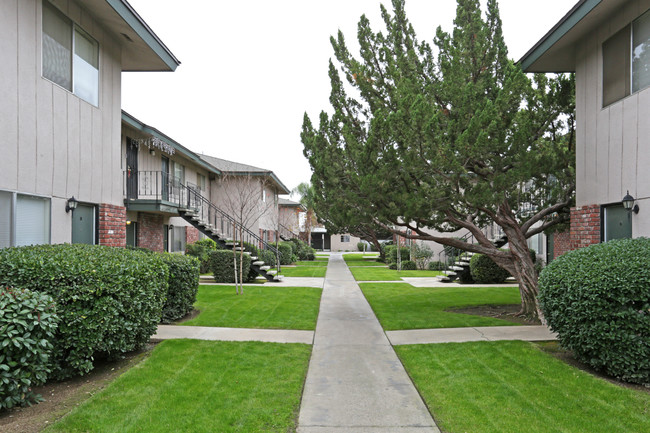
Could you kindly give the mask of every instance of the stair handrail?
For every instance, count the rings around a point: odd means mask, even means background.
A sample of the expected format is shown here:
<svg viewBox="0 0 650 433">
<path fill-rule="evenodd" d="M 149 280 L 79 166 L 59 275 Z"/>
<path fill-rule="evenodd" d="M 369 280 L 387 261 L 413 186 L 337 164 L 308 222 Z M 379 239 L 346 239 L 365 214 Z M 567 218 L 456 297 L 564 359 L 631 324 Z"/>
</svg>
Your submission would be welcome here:
<svg viewBox="0 0 650 433">
<path fill-rule="evenodd" d="M 208 206 L 208 212 L 207 219 L 210 223 L 210 212 L 211 210 L 220 216 L 224 218 L 236 228 L 234 229 L 241 230 L 248 235 L 252 239 L 259 243 L 257 245 L 262 245 L 264 250 L 268 250 L 277 255 L 278 253 L 277 249 L 231 216 L 219 208 L 213 203 L 201 194 L 198 190 L 182 184 L 181 185 L 187 192 L 187 209 L 191 209 L 197 211 L 201 210 L 201 215 L 205 217 L 203 206 L 192 206 L 198 201 Z M 193 198 L 195 202 L 191 202 Z"/>
<path fill-rule="evenodd" d="M 292 239 L 294 238 L 299 239 L 299 236 L 294 232 L 283 224 L 279 223 L 280 228 L 285 230 L 286 232 L 290 233 Z"/>
</svg>

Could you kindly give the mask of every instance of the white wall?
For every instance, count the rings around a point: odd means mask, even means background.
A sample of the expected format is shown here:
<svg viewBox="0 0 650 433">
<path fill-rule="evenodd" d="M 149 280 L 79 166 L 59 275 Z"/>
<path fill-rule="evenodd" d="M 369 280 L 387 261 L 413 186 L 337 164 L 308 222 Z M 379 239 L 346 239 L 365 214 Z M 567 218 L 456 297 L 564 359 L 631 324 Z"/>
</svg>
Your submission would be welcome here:
<svg viewBox="0 0 650 433">
<path fill-rule="evenodd" d="M 614 16 L 607 20 L 601 28 L 578 43 L 576 51 L 577 58 L 576 67 L 577 141 L 576 151 L 577 155 L 576 167 L 577 187 L 576 206 L 619 203 L 628 190 L 632 196 L 641 200 L 639 204 L 649 210 L 650 182 L 650 89 L 642 90 L 606 107 L 602 108 L 602 43 L 650 8 L 650 0 L 635 0 L 629 2 Z M 643 207 L 639 215 L 633 215 L 633 236 L 650 236 L 650 213 L 643 212 Z"/>
<path fill-rule="evenodd" d="M 99 106 L 95 107 L 41 76 L 42 0 L 1 0 L 0 5 L 0 51 L 2 57 L 0 71 L 0 189 L 47 196 L 58 200 L 52 200 L 52 242 L 70 242 L 70 217 L 59 204 L 59 200 L 64 200 L 73 196 L 83 202 L 122 205 L 120 155 L 121 47 L 94 19 L 72 0 L 60 0 L 53 2 L 68 16 L 98 41 L 100 48 Z"/>
</svg>

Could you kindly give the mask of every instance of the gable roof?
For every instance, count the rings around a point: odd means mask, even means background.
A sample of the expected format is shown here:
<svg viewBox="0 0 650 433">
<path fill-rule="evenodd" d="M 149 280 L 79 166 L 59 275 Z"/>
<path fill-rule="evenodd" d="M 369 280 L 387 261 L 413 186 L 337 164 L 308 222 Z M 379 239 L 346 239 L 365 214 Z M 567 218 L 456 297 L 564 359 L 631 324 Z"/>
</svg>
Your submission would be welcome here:
<svg viewBox="0 0 650 433">
<path fill-rule="evenodd" d="M 92 14 L 95 19 L 119 41 L 122 49 L 121 55 L 123 71 L 174 71 L 181 63 L 126 0 L 84 0 L 81 5 Z"/>
<path fill-rule="evenodd" d="M 283 198 L 279 198 L 278 201 L 278 205 L 281 207 L 294 207 L 299 208 L 304 211 L 306 211 L 306 210 L 305 206 L 298 202 L 295 202 L 291 200 Z"/>
<path fill-rule="evenodd" d="M 231 161 L 202 154 L 199 154 L 200 158 L 216 168 L 223 173 L 234 175 L 249 176 L 266 176 L 270 178 L 278 190 L 278 194 L 290 194 L 290 192 L 286 186 L 281 182 L 274 172 L 270 170 L 249 165 Z"/>
<path fill-rule="evenodd" d="M 518 61 L 525 72 L 574 72 L 576 68 L 576 58 L 575 47 L 577 42 L 585 36 L 594 31 L 613 16 L 627 0 L 580 0 L 573 7 L 558 23 Z"/>
</svg>

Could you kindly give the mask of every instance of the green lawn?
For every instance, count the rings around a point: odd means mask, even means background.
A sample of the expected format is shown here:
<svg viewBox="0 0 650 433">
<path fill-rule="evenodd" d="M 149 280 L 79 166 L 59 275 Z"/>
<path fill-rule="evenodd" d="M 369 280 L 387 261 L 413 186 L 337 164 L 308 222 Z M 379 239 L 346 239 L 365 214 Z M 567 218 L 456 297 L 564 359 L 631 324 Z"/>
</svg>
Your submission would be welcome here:
<svg viewBox="0 0 650 433">
<path fill-rule="evenodd" d="M 280 432 L 295 431 L 302 389 L 309 361 L 311 347 L 307 345 L 248 342 L 213 342 L 190 340 L 168 340 L 159 344 L 148 359 L 120 376 L 105 389 L 88 400 L 46 431 L 51 432 L 149 432 Z"/>
<path fill-rule="evenodd" d="M 282 266 L 280 274 L 286 277 L 325 277 L 327 266 L 306 266 L 288 267 Z"/>
<path fill-rule="evenodd" d="M 427 277 L 434 278 L 442 273 L 438 271 L 420 270 L 404 270 L 400 271 L 388 269 L 387 267 L 382 268 L 374 267 L 351 267 L 350 270 L 357 281 L 401 281 L 401 277 Z M 353 266 L 349 261 L 347 264 Z"/>
<path fill-rule="evenodd" d="M 317 288 L 291 287 L 274 287 L 272 282 L 261 287 L 251 286 L 244 286 L 244 295 L 236 295 L 235 286 L 200 285 L 195 306 L 201 312 L 197 317 L 181 324 L 191 326 L 202 326 L 225 327 L 314 330 L 318 314 L 321 293 L 323 289 Z"/>
<path fill-rule="evenodd" d="M 327 267 L 328 263 L 327 261 L 321 261 L 315 260 L 313 261 L 299 261 L 294 264 L 297 266 L 304 266 L 311 267 L 318 266 Z"/>
<path fill-rule="evenodd" d="M 377 262 L 378 254 L 366 255 L 360 254 L 344 254 L 343 257 L 344 261 L 350 266 L 381 266 L 386 267 L 387 265 L 382 262 Z"/>
<path fill-rule="evenodd" d="M 417 288 L 405 283 L 361 283 L 360 287 L 373 309 L 385 330 L 444 328 L 484 326 L 507 326 L 516 324 L 499 319 L 443 311 L 450 308 L 483 305 L 520 304 L 520 296 L 517 287 L 477 287 L 471 286 L 461 287 Z"/>
<path fill-rule="evenodd" d="M 557 360 L 530 343 L 513 341 L 401 346 L 394 347 L 442 430 L 449 433 L 541 433 L 556 432 L 571 433 L 650 432 L 650 394 L 616 386 Z"/>
</svg>

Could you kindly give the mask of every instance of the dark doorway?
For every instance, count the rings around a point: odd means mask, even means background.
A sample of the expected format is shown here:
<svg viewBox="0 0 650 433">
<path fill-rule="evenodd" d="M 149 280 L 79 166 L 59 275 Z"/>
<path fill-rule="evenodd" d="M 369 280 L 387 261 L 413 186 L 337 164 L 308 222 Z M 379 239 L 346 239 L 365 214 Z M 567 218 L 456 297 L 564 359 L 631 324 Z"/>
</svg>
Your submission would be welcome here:
<svg viewBox="0 0 650 433">
<path fill-rule="evenodd" d="M 127 169 L 126 173 L 127 179 L 126 181 L 127 185 L 127 199 L 138 199 L 138 146 L 133 139 L 127 137 L 127 153 L 126 157 Z"/>
<path fill-rule="evenodd" d="M 95 219 L 95 207 L 96 206 L 78 203 L 77 208 L 72 211 L 72 237 L 71 242 L 74 244 L 95 244 L 95 226 L 96 228 Z"/>
<path fill-rule="evenodd" d="M 163 156 L 161 159 L 162 163 L 161 170 L 162 196 L 162 200 L 169 200 L 169 187 L 170 187 L 169 183 L 170 163 L 168 158 Z"/>
<path fill-rule="evenodd" d="M 126 245 L 129 246 L 133 247 L 137 247 L 137 235 L 138 237 L 137 222 L 133 222 L 128 223 L 126 227 Z"/>
<path fill-rule="evenodd" d="M 603 216 L 604 216 L 602 239 L 604 242 L 615 239 L 630 238 L 632 237 L 632 213 L 626 209 L 621 205 L 615 205 L 611 206 L 607 206 L 603 208 Z"/>
</svg>

